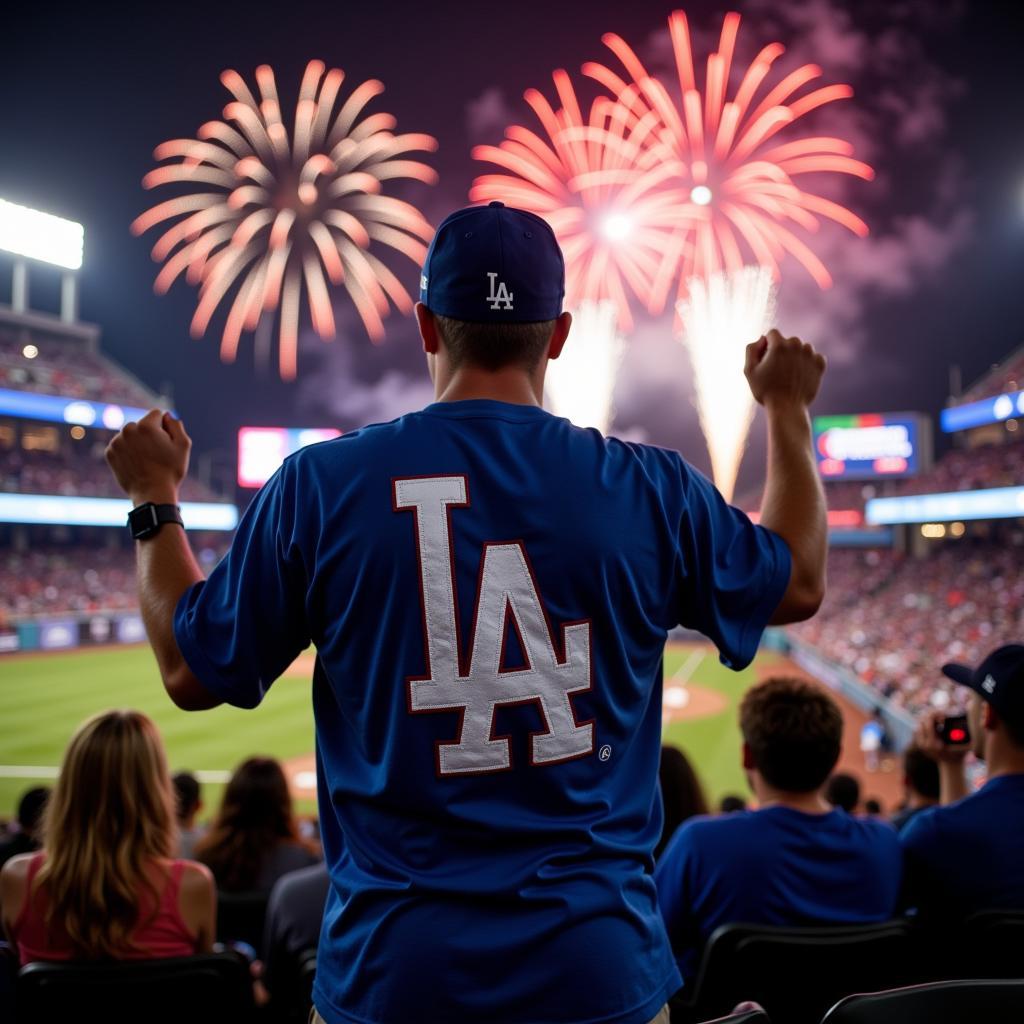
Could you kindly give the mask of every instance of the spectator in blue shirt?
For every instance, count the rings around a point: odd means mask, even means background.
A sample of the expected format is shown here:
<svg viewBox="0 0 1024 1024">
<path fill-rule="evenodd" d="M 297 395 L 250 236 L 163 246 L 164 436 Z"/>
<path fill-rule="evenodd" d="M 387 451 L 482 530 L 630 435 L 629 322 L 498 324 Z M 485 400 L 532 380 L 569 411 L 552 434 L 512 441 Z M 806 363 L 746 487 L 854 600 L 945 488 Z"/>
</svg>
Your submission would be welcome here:
<svg viewBox="0 0 1024 1024">
<path fill-rule="evenodd" d="M 743 764 L 760 809 L 717 817 L 698 817 L 682 824 L 657 864 L 655 875 L 661 912 L 684 980 L 694 976 L 699 950 L 718 926 L 733 922 L 784 925 L 873 922 L 887 919 L 895 911 L 900 882 L 900 851 L 896 833 L 889 824 L 857 818 L 829 806 L 823 795 L 824 786 L 839 757 L 843 726 L 841 711 L 830 695 L 809 681 L 793 678 L 773 678 L 749 690 L 740 707 L 740 726 L 743 738 Z"/>
<path fill-rule="evenodd" d="M 971 743 L 960 747 L 945 745 L 935 729 L 943 717 L 941 713 L 928 714 L 920 723 L 915 743 L 939 763 L 941 806 L 920 812 L 900 833 L 905 855 L 905 903 L 923 916 L 951 922 L 983 909 L 1024 909 L 1024 645 L 1007 645 L 992 652 L 976 670 L 955 663 L 942 667 L 945 675 L 974 691 L 967 711 Z M 965 757 L 970 750 L 985 761 L 989 776 L 984 786 L 971 796 L 964 769 Z"/>
</svg>

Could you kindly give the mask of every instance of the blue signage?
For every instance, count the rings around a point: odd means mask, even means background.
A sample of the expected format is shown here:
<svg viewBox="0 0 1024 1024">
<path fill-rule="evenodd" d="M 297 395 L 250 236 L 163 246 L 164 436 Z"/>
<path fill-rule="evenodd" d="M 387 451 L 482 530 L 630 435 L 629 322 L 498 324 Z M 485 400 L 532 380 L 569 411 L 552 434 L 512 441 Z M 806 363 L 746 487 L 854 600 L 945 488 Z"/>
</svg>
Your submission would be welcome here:
<svg viewBox="0 0 1024 1024">
<path fill-rule="evenodd" d="M 5 389 L 0 389 L 0 415 L 63 423 L 74 425 L 118 430 L 127 422 L 137 421 L 147 413 L 146 409 L 109 403 L 98 403 L 82 399 Z"/>
<path fill-rule="evenodd" d="M 1024 391 L 1015 391 L 973 402 L 947 408 L 942 410 L 940 418 L 941 428 L 944 432 L 949 433 L 1006 420 L 1014 416 L 1024 416 Z"/>
</svg>

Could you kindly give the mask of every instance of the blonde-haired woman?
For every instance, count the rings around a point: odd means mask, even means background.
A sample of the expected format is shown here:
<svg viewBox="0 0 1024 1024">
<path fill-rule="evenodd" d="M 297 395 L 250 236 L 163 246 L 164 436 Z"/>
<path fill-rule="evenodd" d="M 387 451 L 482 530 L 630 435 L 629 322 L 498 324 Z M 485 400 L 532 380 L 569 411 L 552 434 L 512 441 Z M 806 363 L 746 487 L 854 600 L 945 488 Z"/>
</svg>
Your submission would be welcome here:
<svg viewBox="0 0 1024 1024">
<path fill-rule="evenodd" d="M 0 871 L 0 907 L 4 928 L 17 950 L 21 964 L 39 960 L 103 959 L 139 959 L 190 955 L 211 950 L 215 931 L 216 897 L 212 875 L 202 864 L 173 858 L 176 842 L 173 793 L 160 734 L 152 721 L 138 711 L 118 710 L 97 715 L 79 726 L 66 751 L 57 782 L 46 808 L 41 852 L 14 858 Z"/>
</svg>

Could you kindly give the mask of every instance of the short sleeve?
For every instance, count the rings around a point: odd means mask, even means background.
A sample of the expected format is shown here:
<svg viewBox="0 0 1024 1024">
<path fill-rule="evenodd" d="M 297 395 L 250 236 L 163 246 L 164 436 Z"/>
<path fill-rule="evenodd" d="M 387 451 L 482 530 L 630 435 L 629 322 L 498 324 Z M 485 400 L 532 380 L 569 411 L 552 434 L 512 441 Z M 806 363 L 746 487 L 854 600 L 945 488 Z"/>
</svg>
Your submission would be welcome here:
<svg viewBox="0 0 1024 1024">
<path fill-rule="evenodd" d="M 753 523 L 745 513 L 729 505 L 712 483 L 681 460 L 683 500 L 678 531 L 677 579 L 679 624 L 703 633 L 715 644 L 725 665 L 736 670 L 746 667 L 754 657 L 763 632 L 780 603 L 790 582 L 791 556 L 786 542 L 774 532 Z"/>
<path fill-rule="evenodd" d="M 306 569 L 297 540 L 296 503 L 294 472 L 288 461 L 262 489 L 245 512 L 228 553 L 206 580 L 196 583 L 179 599 L 174 618 L 174 632 L 180 651 L 195 676 L 216 697 L 237 707 L 252 708 L 260 703 L 272 683 L 311 641 L 304 607 L 308 585 Z"/>
</svg>

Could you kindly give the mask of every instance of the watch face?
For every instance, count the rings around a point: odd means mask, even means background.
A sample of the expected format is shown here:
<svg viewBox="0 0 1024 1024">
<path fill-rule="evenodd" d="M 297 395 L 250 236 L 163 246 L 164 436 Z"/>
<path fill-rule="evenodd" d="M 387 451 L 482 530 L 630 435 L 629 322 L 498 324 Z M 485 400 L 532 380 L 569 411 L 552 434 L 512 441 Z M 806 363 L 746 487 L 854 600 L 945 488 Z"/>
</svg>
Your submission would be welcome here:
<svg viewBox="0 0 1024 1024">
<path fill-rule="evenodd" d="M 147 536 L 155 531 L 159 525 L 156 506 L 151 502 L 132 510 L 129 514 L 129 525 L 132 537 L 137 539 Z"/>
</svg>

